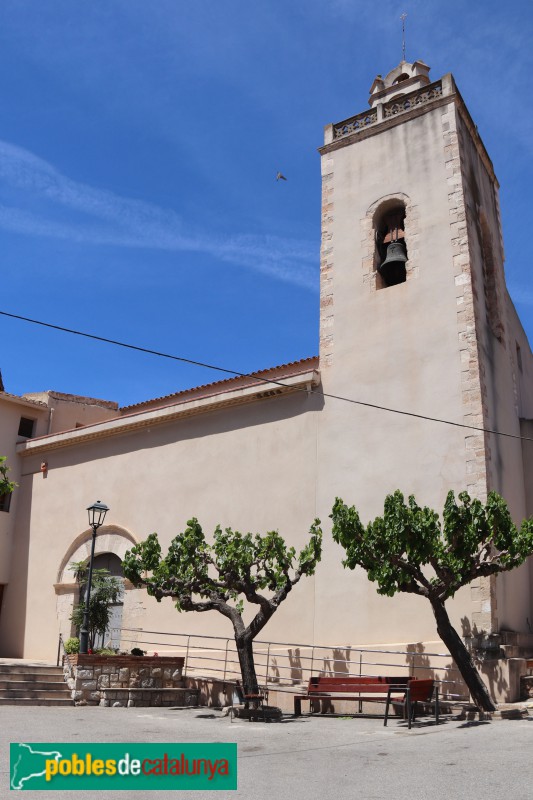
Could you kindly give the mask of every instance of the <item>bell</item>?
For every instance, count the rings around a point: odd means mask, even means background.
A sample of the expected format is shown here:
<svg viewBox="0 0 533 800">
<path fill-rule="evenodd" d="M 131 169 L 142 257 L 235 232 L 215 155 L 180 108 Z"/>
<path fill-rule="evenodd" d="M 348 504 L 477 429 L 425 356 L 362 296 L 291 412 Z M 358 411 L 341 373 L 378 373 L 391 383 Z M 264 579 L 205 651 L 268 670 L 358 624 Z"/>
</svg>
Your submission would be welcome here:
<svg viewBox="0 0 533 800">
<path fill-rule="evenodd" d="M 378 267 L 378 271 L 385 282 L 387 286 L 392 286 L 406 281 L 406 267 L 405 265 L 407 260 L 405 243 L 400 241 L 395 241 L 388 245 L 386 257 L 382 264 Z"/>
</svg>

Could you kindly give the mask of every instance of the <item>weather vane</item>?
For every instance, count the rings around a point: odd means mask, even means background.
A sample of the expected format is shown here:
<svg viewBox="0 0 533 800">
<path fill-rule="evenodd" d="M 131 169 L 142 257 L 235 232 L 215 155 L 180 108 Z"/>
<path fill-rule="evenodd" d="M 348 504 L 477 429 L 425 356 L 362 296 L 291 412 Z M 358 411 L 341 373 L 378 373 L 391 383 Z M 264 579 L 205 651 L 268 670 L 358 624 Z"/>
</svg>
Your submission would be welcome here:
<svg viewBox="0 0 533 800">
<path fill-rule="evenodd" d="M 405 49 L 405 19 L 407 18 L 407 14 L 405 12 L 401 15 L 400 19 L 402 20 L 402 60 L 405 61 L 405 54 L 406 56 Z"/>
</svg>

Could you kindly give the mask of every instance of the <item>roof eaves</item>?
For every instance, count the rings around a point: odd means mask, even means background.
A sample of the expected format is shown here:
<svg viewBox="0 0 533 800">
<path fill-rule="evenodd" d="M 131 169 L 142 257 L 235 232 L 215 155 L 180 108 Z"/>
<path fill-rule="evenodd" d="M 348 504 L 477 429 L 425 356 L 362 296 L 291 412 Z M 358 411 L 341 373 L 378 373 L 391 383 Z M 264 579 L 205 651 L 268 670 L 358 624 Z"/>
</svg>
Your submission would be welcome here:
<svg viewBox="0 0 533 800">
<path fill-rule="evenodd" d="M 283 387 L 276 383 L 253 384 L 231 388 L 217 394 L 191 398 L 178 403 L 171 403 L 165 406 L 135 411 L 125 415 L 74 429 L 31 439 L 18 445 L 17 452 L 23 456 L 52 450 L 125 433 L 157 424 L 163 424 L 178 419 L 216 409 L 248 403 L 294 392 L 307 387 L 307 391 L 320 384 L 320 372 L 311 366 L 308 370 L 284 377 L 288 381 Z"/>
<path fill-rule="evenodd" d="M 244 379 L 249 378 L 248 386 L 257 383 L 268 382 L 268 378 L 276 380 L 276 372 L 282 372 L 293 367 L 300 367 L 279 376 L 279 380 L 307 371 L 312 363 L 318 368 L 318 356 L 313 356 L 251 373 L 245 373 L 221 380 L 185 389 L 177 392 L 143 401 L 119 408 L 121 413 L 129 413 L 136 408 L 140 410 L 153 404 L 180 398 L 184 398 L 188 395 L 202 391 L 209 393 L 202 396 L 210 396 L 227 391 L 231 391 L 233 385 L 240 382 Z M 217 391 L 217 387 L 224 387 L 221 392 Z"/>
<path fill-rule="evenodd" d="M 8 401 L 14 403 L 29 407 L 35 407 L 41 410 L 46 410 L 47 406 L 45 403 L 28 398 L 16 395 L 4 391 L 0 391 L 0 398 Z"/>
</svg>

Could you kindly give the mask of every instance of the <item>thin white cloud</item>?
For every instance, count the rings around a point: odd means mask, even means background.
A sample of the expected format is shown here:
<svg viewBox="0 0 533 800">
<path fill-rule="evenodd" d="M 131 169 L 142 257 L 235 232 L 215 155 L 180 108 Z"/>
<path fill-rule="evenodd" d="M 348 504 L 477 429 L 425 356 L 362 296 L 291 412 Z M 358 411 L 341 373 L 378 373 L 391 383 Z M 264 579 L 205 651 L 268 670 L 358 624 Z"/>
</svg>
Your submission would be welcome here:
<svg viewBox="0 0 533 800">
<path fill-rule="evenodd" d="M 272 236 L 242 235 L 215 236 L 192 226 L 186 226 L 182 218 L 171 210 L 95 188 L 83 183 L 74 181 L 62 174 L 46 161 L 19 147 L 0 141 L 0 183 L 49 205 L 56 219 L 58 206 L 88 216 L 88 222 L 71 222 L 67 215 L 58 222 L 48 216 L 6 205 L 0 205 L 0 227 L 20 234 L 63 239 L 79 243 L 160 250 L 205 253 L 225 262 L 234 264 L 307 289 L 316 290 L 318 281 L 315 266 L 317 255 L 313 243 Z"/>
</svg>

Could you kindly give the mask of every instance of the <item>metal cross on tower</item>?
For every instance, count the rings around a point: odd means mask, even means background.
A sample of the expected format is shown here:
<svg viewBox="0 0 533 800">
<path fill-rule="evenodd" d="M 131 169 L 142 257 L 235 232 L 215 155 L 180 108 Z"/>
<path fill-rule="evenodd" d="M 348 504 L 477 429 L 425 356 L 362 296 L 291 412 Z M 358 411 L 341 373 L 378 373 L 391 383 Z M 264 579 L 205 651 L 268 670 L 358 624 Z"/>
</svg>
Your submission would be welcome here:
<svg viewBox="0 0 533 800">
<path fill-rule="evenodd" d="M 405 49 L 405 20 L 407 17 L 407 13 L 403 12 L 400 18 L 402 21 L 402 61 L 405 61 L 405 54 L 406 56 Z"/>
</svg>

